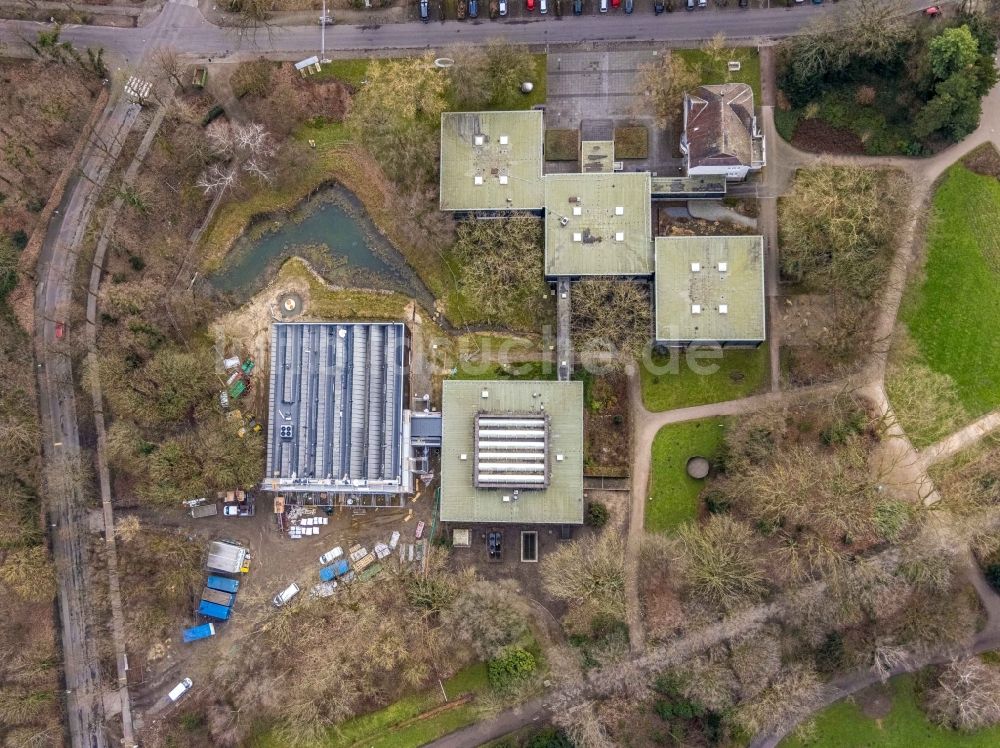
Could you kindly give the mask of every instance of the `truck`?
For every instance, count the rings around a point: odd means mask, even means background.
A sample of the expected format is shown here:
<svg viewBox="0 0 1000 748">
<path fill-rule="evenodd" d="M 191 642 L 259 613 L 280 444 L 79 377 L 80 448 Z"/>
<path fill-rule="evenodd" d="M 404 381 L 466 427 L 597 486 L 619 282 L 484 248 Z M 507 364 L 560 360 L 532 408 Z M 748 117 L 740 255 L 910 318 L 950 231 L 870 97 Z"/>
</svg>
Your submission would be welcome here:
<svg viewBox="0 0 1000 748">
<path fill-rule="evenodd" d="M 181 682 L 176 685 L 168 694 L 169 699 L 174 702 L 181 698 L 182 695 L 192 688 L 193 684 L 192 680 L 189 678 L 184 678 Z"/>
<path fill-rule="evenodd" d="M 210 623 L 207 623 L 188 628 L 183 631 L 183 642 L 188 643 L 211 637 L 215 635 L 215 631 L 214 624 Z"/>
<path fill-rule="evenodd" d="M 206 601 L 227 607 L 231 607 L 235 596 L 231 593 L 217 590 L 205 587 L 200 600 Z"/>
<path fill-rule="evenodd" d="M 213 541 L 209 543 L 208 559 L 206 565 L 209 570 L 230 574 L 240 573 L 249 554 L 247 549 L 231 541 Z"/>
<path fill-rule="evenodd" d="M 198 612 L 201 615 L 223 621 L 228 620 L 231 612 L 231 608 L 226 606 L 221 605 L 205 600 L 201 600 L 199 605 Z"/>
<path fill-rule="evenodd" d="M 341 559 L 335 563 L 325 567 L 320 570 L 320 580 L 327 582 L 344 575 L 350 570 L 349 564 L 346 559 Z"/>
<path fill-rule="evenodd" d="M 240 584 L 239 580 L 222 577 L 214 575 L 210 575 L 207 580 L 206 586 L 211 589 L 235 594 L 238 590 Z"/>
<path fill-rule="evenodd" d="M 203 504 L 198 506 L 192 507 L 190 513 L 193 518 L 200 518 L 212 516 L 216 516 L 218 513 L 218 507 L 216 503 L 212 502 L 212 503 Z"/>
</svg>

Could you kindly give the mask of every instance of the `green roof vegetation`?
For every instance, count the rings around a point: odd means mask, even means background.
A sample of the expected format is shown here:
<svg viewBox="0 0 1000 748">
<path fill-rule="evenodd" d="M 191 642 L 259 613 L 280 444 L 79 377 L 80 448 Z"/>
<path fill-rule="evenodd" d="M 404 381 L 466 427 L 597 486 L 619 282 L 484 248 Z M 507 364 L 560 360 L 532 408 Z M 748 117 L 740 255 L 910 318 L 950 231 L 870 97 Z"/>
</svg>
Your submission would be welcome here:
<svg viewBox="0 0 1000 748">
<path fill-rule="evenodd" d="M 655 299 L 656 313 L 656 340 L 660 342 L 759 342 L 765 340 L 765 314 L 763 236 L 704 236 L 700 237 L 659 237 L 655 239 L 656 257 Z"/>
<path fill-rule="evenodd" d="M 582 524 L 583 517 L 583 383 L 578 381 L 470 381 L 450 380 L 443 383 L 442 411 L 444 415 L 441 461 L 441 492 L 440 519 L 444 522 L 480 522 Z M 520 489 L 516 501 L 510 488 L 478 489 L 474 486 L 475 420 L 476 413 L 534 415 L 544 413 L 549 417 L 547 450 L 549 469 L 548 487 L 540 490 Z"/>
<path fill-rule="evenodd" d="M 445 112 L 441 119 L 440 204 L 441 210 L 537 210 L 543 207 L 542 155 L 543 135 L 543 115 L 540 110 L 498 112 Z"/>
<path fill-rule="evenodd" d="M 545 271 L 547 276 L 635 276 L 650 275 L 653 271 L 651 228 L 650 174 L 644 173 L 571 174 L 548 174 L 544 181 L 545 227 Z"/>
</svg>

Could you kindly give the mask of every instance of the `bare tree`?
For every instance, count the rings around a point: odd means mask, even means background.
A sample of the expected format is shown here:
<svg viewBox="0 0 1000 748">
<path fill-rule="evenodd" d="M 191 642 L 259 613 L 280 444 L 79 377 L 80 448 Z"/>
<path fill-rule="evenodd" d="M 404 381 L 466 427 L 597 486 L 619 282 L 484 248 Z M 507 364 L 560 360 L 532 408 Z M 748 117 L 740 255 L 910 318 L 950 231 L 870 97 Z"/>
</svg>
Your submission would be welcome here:
<svg viewBox="0 0 1000 748">
<path fill-rule="evenodd" d="M 938 677 L 936 685 L 930 689 L 926 704 L 927 711 L 933 720 L 943 726 L 971 732 L 1000 722 L 1000 671 L 994 666 L 988 665 L 978 658 L 972 657 L 955 661 L 944 667 Z"/>
<path fill-rule="evenodd" d="M 633 360 L 648 346 L 651 337 L 652 315 L 648 284 L 600 278 L 583 280 L 573 285 L 572 330 L 574 344 L 584 357 L 593 357 L 596 363 L 603 361 L 619 367 Z"/>
<path fill-rule="evenodd" d="M 182 75 L 186 67 L 182 61 L 179 52 L 173 46 L 160 46 L 153 52 L 153 62 L 156 68 L 170 80 L 173 81 L 177 88 L 183 89 L 185 85 Z"/>
<path fill-rule="evenodd" d="M 698 86 L 700 79 L 699 73 L 678 56 L 667 51 L 660 54 L 656 60 L 641 65 L 637 74 L 636 93 L 641 101 L 641 110 L 635 114 L 651 114 L 655 117 L 657 126 L 661 128 L 676 124 L 682 111 L 684 94 Z"/>
<path fill-rule="evenodd" d="M 623 620 L 625 612 L 625 590 L 624 545 L 621 538 L 612 532 L 606 532 L 599 537 L 583 539 L 567 544 L 545 558 L 542 564 L 542 578 L 546 591 L 556 598 L 584 608 L 594 614 L 605 614 Z"/>
</svg>

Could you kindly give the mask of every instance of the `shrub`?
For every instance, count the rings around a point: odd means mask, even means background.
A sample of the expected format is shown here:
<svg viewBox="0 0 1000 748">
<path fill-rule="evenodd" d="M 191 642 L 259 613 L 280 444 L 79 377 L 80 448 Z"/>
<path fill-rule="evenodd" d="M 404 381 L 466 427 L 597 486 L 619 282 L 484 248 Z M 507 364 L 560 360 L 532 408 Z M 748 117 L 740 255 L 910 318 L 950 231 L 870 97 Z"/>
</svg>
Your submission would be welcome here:
<svg viewBox="0 0 1000 748">
<path fill-rule="evenodd" d="M 876 89 L 869 85 L 861 85 L 857 90 L 855 97 L 856 103 L 861 106 L 870 106 L 875 102 L 876 96 Z"/>
<path fill-rule="evenodd" d="M 587 504 L 585 519 L 586 524 L 591 527 L 600 528 L 605 526 L 609 518 L 609 514 L 608 510 L 604 504 L 596 501 L 592 501 Z"/>
<path fill-rule="evenodd" d="M 521 646 L 511 646 L 505 648 L 495 657 L 489 661 L 488 670 L 489 681 L 494 689 L 498 691 L 506 691 L 510 690 L 521 682 L 535 670 L 536 664 L 534 656 Z"/>
</svg>

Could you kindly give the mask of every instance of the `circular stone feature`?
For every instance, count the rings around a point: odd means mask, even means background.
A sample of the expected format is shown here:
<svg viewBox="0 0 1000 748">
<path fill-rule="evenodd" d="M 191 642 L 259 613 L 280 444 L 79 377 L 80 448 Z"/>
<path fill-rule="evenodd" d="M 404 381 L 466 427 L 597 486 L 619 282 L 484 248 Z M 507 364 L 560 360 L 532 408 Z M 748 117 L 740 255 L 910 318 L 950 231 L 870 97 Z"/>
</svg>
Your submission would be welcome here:
<svg viewBox="0 0 1000 748">
<path fill-rule="evenodd" d="M 701 480 L 708 476 L 710 469 L 710 463 L 706 458 L 698 456 L 690 458 L 687 462 L 686 470 L 689 476 L 694 479 Z"/>
<path fill-rule="evenodd" d="M 534 84 L 529 81 L 524 81 L 521 86 L 521 91 L 526 94 L 532 92 L 534 88 Z"/>
<path fill-rule="evenodd" d="M 291 292 L 280 295 L 278 299 L 278 308 L 283 319 L 289 319 L 298 316 L 302 310 L 302 300 L 299 294 Z"/>
</svg>

